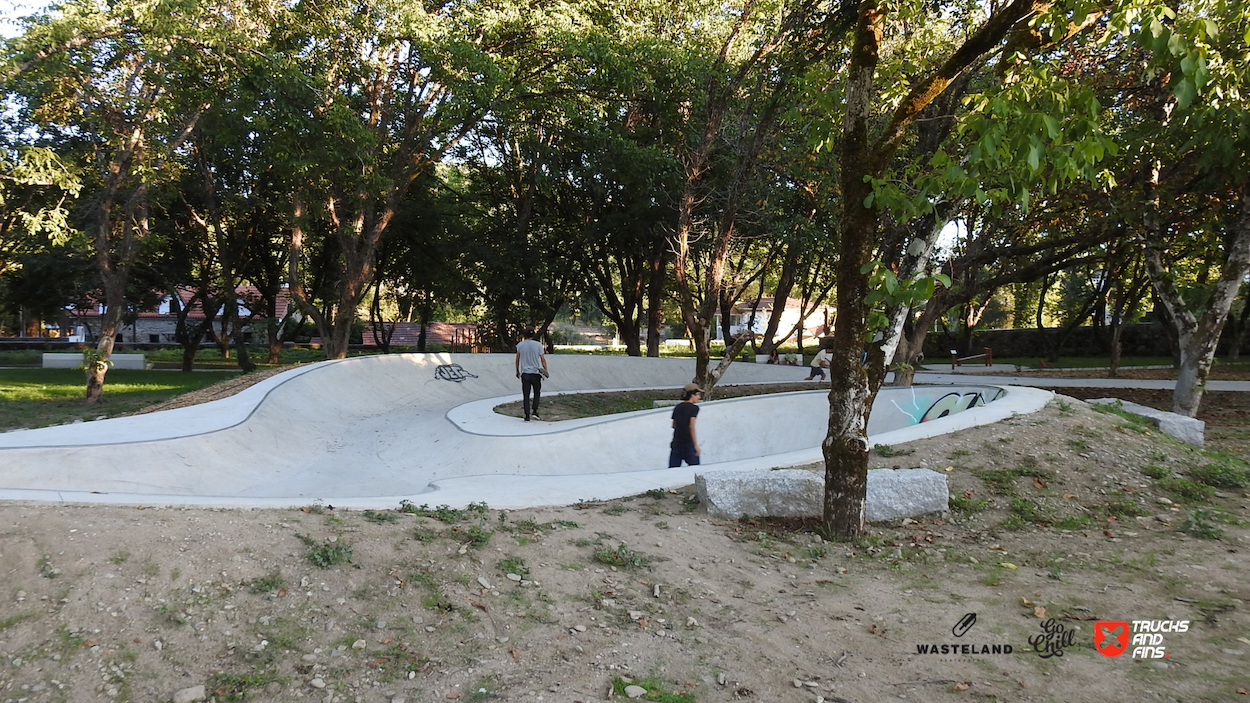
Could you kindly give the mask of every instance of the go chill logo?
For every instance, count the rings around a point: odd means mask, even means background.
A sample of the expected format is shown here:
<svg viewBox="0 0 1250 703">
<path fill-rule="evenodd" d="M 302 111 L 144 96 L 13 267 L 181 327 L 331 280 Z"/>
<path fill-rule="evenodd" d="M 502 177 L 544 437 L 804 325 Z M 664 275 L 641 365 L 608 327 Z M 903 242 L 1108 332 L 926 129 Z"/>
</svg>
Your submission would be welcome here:
<svg viewBox="0 0 1250 703">
<path fill-rule="evenodd" d="M 1095 626 L 1095 649 L 1105 656 L 1115 658 L 1131 648 L 1131 656 L 1135 659 L 1161 659 L 1170 657 L 1165 651 L 1164 634 L 1183 633 L 1188 631 L 1190 621 L 1152 620 L 1137 620 L 1133 621 L 1096 621 Z"/>
</svg>

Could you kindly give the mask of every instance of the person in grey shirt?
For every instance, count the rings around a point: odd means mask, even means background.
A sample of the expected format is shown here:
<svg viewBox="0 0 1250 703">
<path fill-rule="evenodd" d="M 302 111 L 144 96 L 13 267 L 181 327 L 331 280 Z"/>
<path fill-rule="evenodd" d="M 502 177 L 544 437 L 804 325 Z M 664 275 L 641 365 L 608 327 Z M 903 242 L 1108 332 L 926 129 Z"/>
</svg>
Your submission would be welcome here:
<svg viewBox="0 0 1250 703">
<path fill-rule="evenodd" d="M 516 346 L 516 374 L 522 383 L 524 421 L 541 420 L 538 414 L 542 381 L 549 374 L 543 345 L 536 340 L 537 333 L 531 330 L 524 332 L 524 339 Z M 533 396 L 532 406 L 530 401 L 531 391 Z"/>
</svg>

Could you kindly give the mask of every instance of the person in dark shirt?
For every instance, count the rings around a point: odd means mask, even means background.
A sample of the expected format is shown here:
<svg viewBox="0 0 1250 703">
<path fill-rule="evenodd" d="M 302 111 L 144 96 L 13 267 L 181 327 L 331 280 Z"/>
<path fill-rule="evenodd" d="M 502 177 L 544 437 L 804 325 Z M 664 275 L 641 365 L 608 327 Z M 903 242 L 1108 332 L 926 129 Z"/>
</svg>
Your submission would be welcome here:
<svg viewBox="0 0 1250 703">
<path fill-rule="evenodd" d="M 680 467 L 683 460 L 692 467 L 700 464 L 701 448 L 699 448 L 695 426 L 699 409 L 697 405 L 702 396 L 702 390 L 693 382 L 683 388 L 682 402 L 675 407 L 672 414 L 673 439 L 670 445 L 669 467 Z"/>
</svg>

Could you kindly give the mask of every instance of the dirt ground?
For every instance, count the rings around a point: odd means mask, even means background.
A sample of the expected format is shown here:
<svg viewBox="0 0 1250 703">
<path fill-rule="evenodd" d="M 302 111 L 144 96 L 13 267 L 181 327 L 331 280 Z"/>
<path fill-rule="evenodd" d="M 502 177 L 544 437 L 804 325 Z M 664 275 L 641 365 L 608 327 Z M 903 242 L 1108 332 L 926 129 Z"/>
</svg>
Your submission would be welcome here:
<svg viewBox="0 0 1250 703">
<path fill-rule="evenodd" d="M 50 701 L 541 701 L 555 703 L 602 701 L 646 689 L 643 700 L 824 702 L 931 701 L 1234 701 L 1250 692 L 1249 563 L 1250 488 L 1208 484 L 1237 479 L 1239 468 L 1162 437 L 1130 419 L 1094 410 L 1076 399 L 1059 397 L 1041 412 L 953 435 L 876 449 L 874 466 L 926 466 L 948 476 L 954 511 L 880 525 L 854 544 L 822 542 L 807 523 L 709 519 L 689 489 L 551 509 L 514 511 L 423 509 L 351 512 L 316 503 L 301 510 L 227 510 L 0 504 L 0 702 Z M 1151 633 L 1164 649 L 1106 657 L 1094 648 L 1097 621 L 1187 621 L 1186 632 Z"/>
</svg>

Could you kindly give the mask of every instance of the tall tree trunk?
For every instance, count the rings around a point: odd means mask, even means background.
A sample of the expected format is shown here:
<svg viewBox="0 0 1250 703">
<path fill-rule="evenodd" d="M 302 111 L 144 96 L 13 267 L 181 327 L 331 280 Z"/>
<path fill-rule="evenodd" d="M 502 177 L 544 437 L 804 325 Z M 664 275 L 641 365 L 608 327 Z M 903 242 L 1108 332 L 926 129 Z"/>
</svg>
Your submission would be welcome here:
<svg viewBox="0 0 1250 703">
<path fill-rule="evenodd" d="M 768 357 L 776 348 L 775 339 L 791 292 L 793 288 L 799 260 L 800 248 L 797 243 L 792 242 L 788 245 L 788 251 L 783 261 L 777 284 L 774 290 L 772 307 L 770 311 L 758 353 Z"/>
<path fill-rule="evenodd" d="M 1228 313 L 1245 277 L 1250 271 L 1250 186 L 1242 186 L 1240 194 L 1240 210 L 1227 241 L 1227 249 L 1220 276 L 1201 316 L 1197 317 L 1186 306 L 1162 257 L 1161 244 L 1162 223 L 1158 219 L 1157 210 L 1147 213 L 1145 262 L 1156 294 L 1166 308 L 1176 330 L 1180 349 L 1180 368 L 1173 396 L 1172 411 L 1193 418 L 1198 412 L 1217 345 Z M 1158 192 L 1156 188 L 1154 195 L 1157 204 Z"/>
<path fill-rule="evenodd" d="M 821 445 L 825 462 L 825 486 L 823 498 L 822 531 L 827 537 L 845 540 L 856 538 L 863 530 L 869 450 L 866 429 L 871 400 L 867 373 L 860 359 L 866 329 L 868 276 L 863 269 L 870 262 L 879 224 L 878 209 L 864 205 L 872 190 L 869 178 L 884 166 L 875 162 L 869 140 L 869 120 L 872 113 L 871 102 L 875 94 L 875 73 L 885 14 L 876 0 L 860 1 L 851 62 L 848 71 L 841 157 L 842 223 L 836 286 L 837 307 L 829 369 L 832 382 L 829 398 L 828 434 Z"/>
<path fill-rule="evenodd" d="M 1247 324 L 1250 319 L 1250 290 L 1247 295 L 1243 297 L 1242 307 L 1239 315 L 1229 317 L 1230 331 L 1230 345 L 1227 358 L 1231 363 L 1239 360 L 1241 350 L 1250 335 L 1250 325 Z"/>
<path fill-rule="evenodd" d="M 894 356 L 895 377 L 892 386 L 909 386 L 913 384 L 916 371 L 923 356 L 924 345 L 929 331 L 937 318 L 946 311 L 946 290 L 940 290 L 926 302 L 925 307 L 910 329 L 902 336 Z M 911 368 L 903 368 L 900 364 L 908 364 Z"/>
<path fill-rule="evenodd" d="M 649 277 L 647 291 L 647 356 L 658 358 L 660 354 L 660 340 L 663 317 L 664 286 L 667 268 L 667 248 L 664 241 L 659 240 L 652 252 L 649 262 Z"/>
<path fill-rule="evenodd" d="M 832 379 L 828 433 L 822 445 L 826 467 L 822 530 L 829 537 L 848 540 L 862 533 L 867 480 L 868 450 L 866 427 L 874 394 L 870 386 L 868 373 L 860 360 L 866 325 L 869 275 L 865 271 L 879 234 L 879 204 L 865 205 L 873 191 L 870 181 L 884 175 L 919 114 L 971 65 L 996 47 L 1015 27 L 1046 7 L 1047 3 L 1016 0 L 998 10 L 956 49 L 936 72 L 916 83 L 895 109 L 876 139 L 869 143 L 869 125 L 876 96 L 875 74 L 887 11 L 878 0 L 860 0 L 847 77 L 840 160 L 843 209 L 837 285 L 837 313 L 830 367 Z"/>
</svg>

